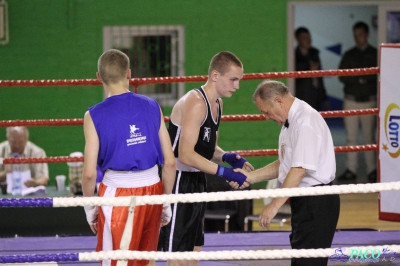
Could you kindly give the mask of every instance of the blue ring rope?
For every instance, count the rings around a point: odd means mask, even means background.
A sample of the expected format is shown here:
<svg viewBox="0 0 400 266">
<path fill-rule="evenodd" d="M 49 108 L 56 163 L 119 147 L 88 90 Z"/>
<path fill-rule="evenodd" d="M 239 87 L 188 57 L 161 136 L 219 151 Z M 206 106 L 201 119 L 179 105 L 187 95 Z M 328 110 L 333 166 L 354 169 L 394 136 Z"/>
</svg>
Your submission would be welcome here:
<svg viewBox="0 0 400 266">
<path fill-rule="evenodd" d="M 56 254 L 43 254 L 21 255 L 12 255 L 0 256 L 0 263 L 16 263 L 37 262 L 51 262 L 72 261 L 79 261 L 79 253 L 60 253 Z"/>
<path fill-rule="evenodd" d="M 1 198 L 0 201 L 0 207 L 53 207 L 53 198 Z"/>
</svg>

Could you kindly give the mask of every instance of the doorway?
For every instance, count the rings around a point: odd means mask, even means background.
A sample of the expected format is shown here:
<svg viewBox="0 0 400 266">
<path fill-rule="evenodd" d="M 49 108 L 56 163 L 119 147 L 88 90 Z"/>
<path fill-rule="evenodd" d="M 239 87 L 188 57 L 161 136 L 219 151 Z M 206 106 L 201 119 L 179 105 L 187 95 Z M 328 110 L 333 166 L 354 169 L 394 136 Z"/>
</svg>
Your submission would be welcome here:
<svg viewBox="0 0 400 266">
<path fill-rule="evenodd" d="M 379 49 L 379 44 L 400 42 L 400 5 L 395 1 L 349 1 L 345 2 L 319 1 L 317 2 L 288 2 L 287 47 L 287 61 L 288 71 L 294 71 L 294 50 L 296 43 L 294 36 L 295 29 L 301 26 L 306 27 L 310 30 L 313 46 L 319 49 L 322 69 L 338 69 L 341 57 L 345 51 L 354 46 L 352 27 L 357 21 L 364 21 L 370 28 L 369 43 L 373 46 Z M 332 110 L 342 110 L 343 86 L 339 81 L 337 77 L 324 77 L 324 82 L 327 93 L 331 103 Z M 288 79 L 288 86 L 293 93 L 294 91 L 294 79 Z"/>
</svg>

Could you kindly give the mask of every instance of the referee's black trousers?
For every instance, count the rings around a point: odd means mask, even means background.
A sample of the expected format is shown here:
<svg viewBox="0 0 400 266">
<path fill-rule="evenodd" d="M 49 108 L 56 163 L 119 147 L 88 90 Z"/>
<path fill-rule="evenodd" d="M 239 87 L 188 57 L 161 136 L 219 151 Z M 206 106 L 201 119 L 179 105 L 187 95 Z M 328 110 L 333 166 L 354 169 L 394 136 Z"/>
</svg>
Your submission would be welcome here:
<svg viewBox="0 0 400 266">
<path fill-rule="evenodd" d="M 338 220 L 340 208 L 340 200 L 339 195 L 304 196 L 290 198 L 291 211 L 292 215 L 291 220 L 292 232 L 290 235 L 290 240 L 292 249 L 305 249 L 330 248 L 332 243 Z M 293 266 L 323 266 L 328 264 L 328 257 L 325 258 L 296 258 L 292 259 L 291 264 Z"/>
</svg>

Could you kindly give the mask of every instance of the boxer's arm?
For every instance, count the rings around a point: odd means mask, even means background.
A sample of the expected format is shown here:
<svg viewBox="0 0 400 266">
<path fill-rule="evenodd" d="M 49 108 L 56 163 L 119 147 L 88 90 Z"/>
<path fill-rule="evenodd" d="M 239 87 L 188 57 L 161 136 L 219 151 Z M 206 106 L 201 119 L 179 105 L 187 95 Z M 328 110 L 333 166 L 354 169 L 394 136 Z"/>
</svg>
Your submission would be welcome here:
<svg viewBox="0 0 400 266">
<path fill-rule="evenodd" d="M 83 195 L 89 197 L 93 196 L 95 191 L 97 172 L 97 160 L 99 148 L 99 141 L 98 136 L 91 117 L 89 112 L 86 112 L 84 119 L 84 132 L 85 140 L 84 161 L 84 165 L 82 181 L 82 185 Z"/>
<path fill-rule="evenodd" d="M 99 148 L 99 139 L 89 112 L 86 112 L 84 118 L 84 133 L 85 139 L 84 162 L 84 166 L 82 180 L 82 186 L 83 196 L 90 197 L 94 195 L 95 188 L 96 184 L 97 170 L 97 160 Z M 97 234 L 97 230 L 98 206 L 85 206 L 84 208 L 89 226 L 94 234 Z"/>
<path fill-rule="evenodd" d="M 216 145 L 214 154 L 212 160 L 214 162 L 219 164 L 223 163 L 222 157 L 225 153 L 225 151 L 217 145 Z"/>
</svg>

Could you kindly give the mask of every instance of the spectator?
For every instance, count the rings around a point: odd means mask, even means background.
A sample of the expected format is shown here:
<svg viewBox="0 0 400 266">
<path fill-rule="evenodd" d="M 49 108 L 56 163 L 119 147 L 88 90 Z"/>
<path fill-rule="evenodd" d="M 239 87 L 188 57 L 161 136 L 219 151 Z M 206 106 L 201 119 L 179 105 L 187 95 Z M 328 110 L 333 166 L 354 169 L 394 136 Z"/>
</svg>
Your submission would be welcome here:
<svg viewBox="0 0 400 266">
<path fill-rule="evenodd" d="M 338 78 L 344 85 L 344 93 L 343 110 L 377 108 L 377 75 L 364 75 L 362 76 L 342 76 Z M 356 45 L 345 53 L 340 63 L 339 69 L 368 68 L 377 66 L 377 49 L 371 46 L 368 42 L 369 32 L 369 28 L 367 24 L 363 22 L 357 22 L 353 27 L 354 38 Z M 344 118 L 344 122 L 348 146 L 358 145 L 359 129 L 360 123 L 365 144 L 375 144 L 376 117 L 373 115 L 364 115 L 362 116 L 348 116 Z M 357 178 L 358 160 L 358 153 L 352 152 L 348 152 L 346 164 L 347 168 L 344 173 L 337 178 L 340 180 L 354 180 Z M 370 182 L 376 182 L 377 178 L 375 151 L 365 152 L 365 162 L 367 169 L 367 177 Z"/>
<path fill-rule="evenodd" d="M 295 82 L 295 94 L 297 98 L 306 102 L 319 112 L 323 109 L 328 110 L 330 109 L 330 103 L 327 96 L 322 77 L 317 77 L 315 78 L 297 78 Z M 312 44 L 310 32 L 307 28 L 301 27 L 295 31 L 295 35 L 298 45 L 295 50 L 295 70 L 298 71 L 321 70 L 322 67 L 319 56 L 319 50 L 311 46 Z"/>
<path fill-rule="evenodd" d="M 6 134 L 7 140 L 0 143 L 0 157 L 5 158 L 12 158 L 15 154 L 19 157 L 25 158 L 30 157 L 46 157 L 46 154 L 44 150 L 33 143 L 29 141 L 29 132 L 27 127 L 15 126 L 17 127 L 8 127 L 6 130 Z M 47 186 L 49 179 L 49 174 L 48 167 L 47 163 L 36 163 L 34 164 L 21 164 L 21 170 L 24 171 L 29 170 L 30 172 L 31 178 L 23 183 L 28 187 L 36 187 L 42 185 Z M 12 171 L 12 165 L 0 165 L 0 182 L 5 182 L 7 173 Z"/>
</svg>

